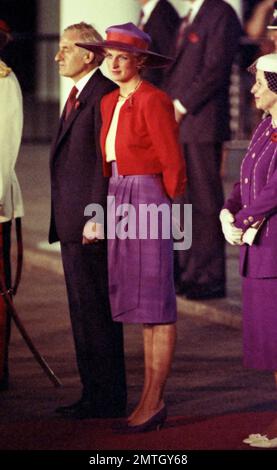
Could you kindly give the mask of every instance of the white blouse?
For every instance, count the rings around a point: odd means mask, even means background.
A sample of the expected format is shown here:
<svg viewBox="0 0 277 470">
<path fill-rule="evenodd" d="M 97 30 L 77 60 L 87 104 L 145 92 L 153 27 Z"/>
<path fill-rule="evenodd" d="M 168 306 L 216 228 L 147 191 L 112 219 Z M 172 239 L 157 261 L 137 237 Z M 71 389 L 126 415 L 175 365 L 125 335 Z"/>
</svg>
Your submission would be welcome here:
<svg viewBox="0 0 277 470">
<path fill-rule="evenodd" d="M 114 161 L 116 160 L 115 143 L 118 123 L 119 115 L 121 108 L 127 99 L 125 98 L 120 97 L 117 103 L 115 108 L 110 126 L 106 139 L 105 145 L 106 161 L 109 162 Z"/>
</svg>

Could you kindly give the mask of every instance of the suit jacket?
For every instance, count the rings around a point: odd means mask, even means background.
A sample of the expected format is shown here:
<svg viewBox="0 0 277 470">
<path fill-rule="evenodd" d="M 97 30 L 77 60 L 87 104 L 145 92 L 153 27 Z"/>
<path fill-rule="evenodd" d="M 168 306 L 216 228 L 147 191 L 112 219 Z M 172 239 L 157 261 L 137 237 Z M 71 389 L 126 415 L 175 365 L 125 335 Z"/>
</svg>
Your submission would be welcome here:
<svg viewBox="0 0 277 470">
<path fill-rule="evenodd" d="M 0 154 L 0 224 L 10 220 L 14 217 L 21 217 L 23 214 L 23 205 L 21 193 L 15 170 L 16 161 L 18 156 L 21 141 L 23 124 L 23 110 L 21 89 L 17 79 L 13 72 L 0 60 Z"/>
<path fill-rule="evenodd" d="M 167 193 L 171 198 L 185 191 L 185 167 L 181 149 L 178 140 L 178 128 L 174 116 L 173 106 L 168 96 L 162 91 L 145 81 L 140 86 L 134 95 L 124 103 L 120 111 L 116 135 L 115 148 L 119 174 L 123 175 L 162 174 L 164 186 Z M 101 134 L 101 145 L 103 157 L 104 175 L 111 175 L 111 165 L 106 162 L 105 144 L 115 107 L 118 99 L 119 91 L 115 90 L 101 100 L 101 111 L 103 123 Z"/>
<path fill-rule="evenodd" d="M 98 169 L 97 160 L 102 165 L 99 137 L 101 124 L 100 109 L 100 101 L 103 96 L 115 88 L 115 84 L 105 77 L 98 69 L 89 80 L 78 98 L 77 104 L 65 122 L 64 119 L 65 110 L 61 116 L 60 125 L 52 146 L 50 160 L 51 186 L 51 219 L 49 235 L 50 243 L 59 240 L 64 243 L 69 242 L 81 242 L 83 228 L 85 223 L 84 210 L 88 204 L 97 203 L 105 207 L 108 181 Z"/>
<path fill-rule="evenodd" d="M 241 274 L 256 278 L 273 277 L 277 277 L 277 158 L 277 131 L 271 127 L 271 117 L 263 120 L 257 129 L 242 163 L 240 181 L 236 183 L 230 196 L 226 202 L 224 207 L 230 210 L 235 216 L 235 225 L 245 231 L 256 222 L 265 219 L 256 237 L 252 246 L 244 245 L 241 248 L 240 259 L 240 270 Z"/>
<path fill-rule="evenodd" d="M 157 53 L 168 56 L 172 46 L 176 32 L 179 26 L 180 20 L 179 16 L 172 4 L 165 0 L 160 0 L 157 4 L 143 28 L 144 32 L 150 35 L 152 40 L 151 46 L 151 50 Z M 158 69 L 154 69 L 148 68 L 143 73 L 143 77 L 157 86 L 161 85 L 163 78 L 164 70 L 160 68 Z"/>
<path fill-rule="evenodd" d="M 193 142 L 221 142 L 229 138 L 229 81 L 231 68 L 238 46 L 241 31 L 241 27 L 236 14 L 232 7 L 222 0 L 205 0 L 193 21 L 185 30 L 183 44 L 175 55 L 175 59 L 167 71 L 163 87 L 174 99 L 179 99 L 188 112 L 180 124 L 181 141 L 186 143 Z"/>
</svg>

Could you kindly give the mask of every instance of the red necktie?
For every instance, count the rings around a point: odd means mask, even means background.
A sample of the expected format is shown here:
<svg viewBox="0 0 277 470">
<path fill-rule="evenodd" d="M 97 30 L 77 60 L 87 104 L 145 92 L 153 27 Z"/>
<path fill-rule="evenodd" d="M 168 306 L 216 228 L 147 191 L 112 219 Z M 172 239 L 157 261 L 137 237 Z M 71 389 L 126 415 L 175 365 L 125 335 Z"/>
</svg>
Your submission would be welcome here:
<svg viewBox="0 0 277 470">
<path fill-rule="evenodd" d="M 192 10 L 189 10 L 188 14 L 185 16 L 183 18 L 179 27 L 179 28 L 176 41 L 176 50 L 178 51 L 180 48 L 183 42 L 184 34 L 186 28 L 189 24 L 189 22 Z"/>
<path fill-rule="evenodd" d="M 65 119 L 67 119 L 73 107 L 76 102 L 76 96 L 78 92 L 78 90 L 76 86 L 73 86 L 73 87 L 68 97 L 66 104 Z"/>
</svg>

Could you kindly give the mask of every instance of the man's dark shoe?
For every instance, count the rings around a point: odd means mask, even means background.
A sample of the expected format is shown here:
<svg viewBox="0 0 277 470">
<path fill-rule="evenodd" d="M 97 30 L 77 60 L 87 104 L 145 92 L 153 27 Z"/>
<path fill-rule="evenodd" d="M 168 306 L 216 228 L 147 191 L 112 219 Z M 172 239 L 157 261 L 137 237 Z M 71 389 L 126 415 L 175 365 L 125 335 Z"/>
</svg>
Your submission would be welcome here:
<svg viewBox="0 0 277 470">
<path fill-rule="evenodd" d="M 87 401 L 83 399 L 81 399 L 69 405 L 66 405 L 58 407 L 55 410 L 56 413 L 64 415 L 71 415 L 79 410 L 83 409 L 84 408 L 89 409 L 90 407 L 90 402 Z"/>
<path fill-rule="evenodd" d="M 125 408 L 115 408 L 111 409 L 106 406 L 99 407 L 95 408 L 91 403 L 92 402 L 85 401 L 81 399 L 79 401 L 67 406 L 58 407 L 55 411 L 64 417 L 72 419 L 88 419 L 97 418 L 101 419 L 116 418 L 125 417 L 126 413 Z"/>
<path fill-rule="evenodd" d="M 213 285 L 194 285 L 194 286 L 187 290 L 185 295 L 187 299 L 192 300 L 204 300 L 220 298 L 224 298 L 226 295 L 225 287 L 220 285 L 215 286 Z"/>
</svg>

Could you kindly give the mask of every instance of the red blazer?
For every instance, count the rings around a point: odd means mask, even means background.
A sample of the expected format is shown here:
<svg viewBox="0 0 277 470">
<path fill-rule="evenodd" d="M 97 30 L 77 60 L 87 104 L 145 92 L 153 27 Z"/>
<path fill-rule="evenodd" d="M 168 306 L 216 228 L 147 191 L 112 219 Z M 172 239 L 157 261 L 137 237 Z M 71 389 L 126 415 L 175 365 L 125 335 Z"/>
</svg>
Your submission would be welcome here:
<svg viewBox="0 0 277 470">
<path fill-rule="evenodd" d="M 166 193 L 172 198 L 184 192 L 186 178 L 184 157 L 178 139 L 178 127 L 175 120 L 173 106 L 168 96 L 163 92 L 144 80 L 138 90 L 124 104 L 120 111 L 115 146 L 119 174 L 124 175 L 161 174 Z M 119 88 L 104 97 L 101 102 L 101 110 L 103 123 L 101 133 L 101 146 L 103 158 L 103 170 L 105 176 L 111 176 L 111 164 L 106 162 L 105 145 L 107 135 L 119 94 Z"/>
</svg>

